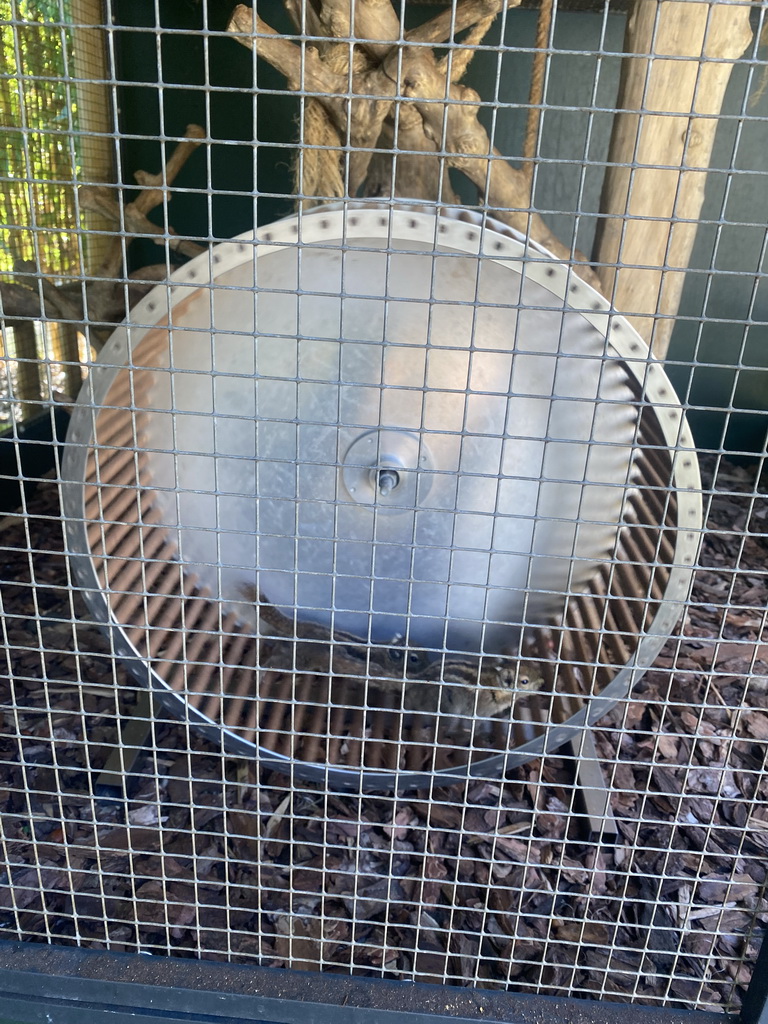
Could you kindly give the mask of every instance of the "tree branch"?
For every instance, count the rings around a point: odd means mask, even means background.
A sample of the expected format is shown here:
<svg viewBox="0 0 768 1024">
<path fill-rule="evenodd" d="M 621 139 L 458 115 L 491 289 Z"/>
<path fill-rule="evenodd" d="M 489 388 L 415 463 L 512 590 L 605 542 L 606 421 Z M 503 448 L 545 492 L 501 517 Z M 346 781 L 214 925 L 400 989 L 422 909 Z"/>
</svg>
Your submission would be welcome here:
<svg viewBox="0 0 768 1024">
<path fill-rule="evenodd" d="M 392 49 L 382 63 L 357 73 L 353 70 L 350 89 L 350 77 L 347 71 L 336 71 L 324 62 L 316 48 L 298 46 L 278 34 L 249 8 L 238 4 L 232 15 L 228 28 L 238 33 L 238 43 L 255 50 L 285 76 L 290 90 L 311 93 L 327 112 L 343 145 L 348 138 L 351 151 L 349 163 L 349 192 L 354 195 L 363 181 L 384 120 L 391 109 L 397 88 L 395 76 L 398 62 L 398 49 Z"/>
<path fill-rule="evenodd" d="M 454 13 L 450 8 L 423 24 L 406 33 L 407 42 L 442 44 L 457 34 L 487 18 L 494 19 L 506 7 L 517 7 L 522 0 L 469 0 L 459 0 Z"/>
<path fill-rule="evenodd" d="M 167 245 L 171 249 L 191 258 L 205 251 L 206 247 L 187 239 L 175 237 L 173 229 L 169 229 L 170 239 L 163 228 L 156 225 L 147 218 L 140 208 L 138 200 L 127 204 L 121 209 L 114 196 L 114 189 L 109 186 L 81 186 L 78 191 L 81 206 L 85 209 L 98 212 L 120 227 L 124 226 L 126 232 L 134 236 L 145 235 L 163 236 L 155 239 L 157 245 Z M 149 189 L 150 193 L 157 193 L 157 189 Z"/>
<path fill-rule="evenodd" d="M 113 325 L 124 319 L 131 308 L 160 281 L 167 279 L 167 268 L 165 264 L 156 264 L 142 268 L 123 280 L 106 280 L 97 278 L 58 285 L 34 273 L 34 286 L 0 281 L 0 316 L 7 320 L 15 318 L 29 320 L 46 319 L 63 323 L 70 323 L 82 330 L 89 327 L 98 334 L 97 343 L 112 330 Z M 83 291 L 88 314 L 83 312 Z"/>
<path fill-rule="evenodd" d="M 359 0 L 355 5 L 354 38 L 361 38 L 349 73 L 350 47 L 344 41 L 321 51 L 311 46 L 299 46 L 275 32 L 254 11 L 241 4 L 235 8 L 228 26 L 241 44 L 253 49 L 285 76 L 289 88 L 307 95 L 324 109 L 329 122 L 305 109 L 305 144 L 339 146 L 339 160 L 330 161 L 325 154 L 326 174 L 310 148 L 305 151 L 304 161 L 316 173 L 310 184 L 314 195 L 345 194 L 339 162 L 348 152 L 349 180 L 345 193 L 354 197 L 362 187 L 367 195 L 393 195 L 434 201 L 454 198 L 447 176 L 448 166 L 463 172 L 499 218 L 535 240 L 560 259 L 571 261 L 571 251 L 553 234 L 539 215 L 531 211 L 528 176 L 513 167 L 492 145 L 478 117 L 480 98 L 474 91 L 457 84 L 478 44 L 501 9 L 520 0 L 459 0 L 455 13 L 445 12 L 401 38 L 400 24 L 390 0 Z M 305 17 L 320 33 L 351 40 L 348 0 L 319 0 Z M 414 42 L 439 43 L 469 28 L 468 48 L 437 62 L 430 47 L 407 45 Z M 581 276 L 596 287 L 599 281 L 583 255 L 575 253 Z M 302 15 L 294 0 L 288 0 L 294 21 Z M 395 146 L 397 150 L 397 172 L 392 182 Z M 390 149 L 393 155 L 378 153 L 373 156 L 373 149 Z M 311 181 L 305 174 L 298 185 Z"/>
<path fill-rule="evenodd" d="M 147 221 L 145 215 L 163 202 L 164 196 L 162 185 L 170 186 L 197 147 L 205 136 L 204 128 L 195 124 L 189 124 L 185 132 L 185 141 L 178 143 L 166 162 L 163 173 L 153 175 L 141 170 L 137 171 L 134 176 L 137 183 L 146 187 L 133 201 L 125 205 L 126 227 L 134 212 L 138 215 L 143 215 L 149 228 L 137 227 L 135 231 L 142 234 L 165 233 Z M 97 210 L 118 225 L 122 226 L 119 209 L 110 188 L 106 186 L 84 186 L 79 189 L 80 200 L 86 209 Z M 119 237 L 114 240 L 97 272 L 99 277 L 118 278 L 123 270 L 123 248 Z M 88 194 L 91 189 L 102 189 L 108 196 L 109 202 L 103 207 L 86 205 L 91 201 L 100 203 L 105 198 Z M 196 255 L 191 251 L 185 253 L 179 248 L 183 255 Z"/>
<path fill-rule="evenodd" d="M 477 188 L 481 196 L 486 196 L 494 216 L 532 238 L 560 259 L 568 261 L 572 259 L 571 251 L 551 231 L 540 216 L 529 209 L 528 181 L 525 173 L 512 167 L 491 144 L 486 131 L 478 119 L 479 95 L 466 86 L 454 85 L 450 88 L 450 102 L 444 102 L 445 79 L 437 67 L 430 69 L 427 62 L 423 61 L 418 67 L 409 67 L 404 77 L 404 92 L 412 98 L 423 119 L 426 131 L 447 154 L 449 164 L 464 173 Z M 572 257 L 585 265 L 578 268 L 580 276 L 595 287 L 599 286 L 597 276 L 588 264 L 585 256 L 577 252 Z M 433 96 L 436 102 L 426 101 Z"/>
<path fill-rule="evenodd" d="M 147 266 L 127 276 L 121 273 L 123 266 L 122 240 L 117 238 L 94 278 L 72 281 L 58 285 L 40 273 L 39 268 L 28 260 L 15 268 L 18 275 L 27 278 L 29 283 L 0 282 L 0 315 L 7 319 L 22 318 L 26 320 L 45 319 L 71 324 L 83 331 L 88 331 L 90 341 L 98 349 L 116 324 L 126 317 L 131 307 L 153 288 L 158 281 L 167 279 L 168 269 L 166 263 Z M 165 230 L 150 222 L 145 214 L 164 201 L 169 186 L 204 137 L 204 130 L 196 125 L 188 125 L 185 140 L 177 145 L 160 175 L 137 170 L 135 177 L 138 183 L 145 186 L 133 201 L 121 208 L 115 197 L 115 190 L 107 186 L 82 186 L 78 192 L 81 208 L 101 213 L 127 232 L 126 245 L 137 235 L 156 235 L 157 244 L 165 245 L 185 256 L 192 257 L 207 250 L 203 246 L 184 238 L 168 238 Z"/>
</svg>

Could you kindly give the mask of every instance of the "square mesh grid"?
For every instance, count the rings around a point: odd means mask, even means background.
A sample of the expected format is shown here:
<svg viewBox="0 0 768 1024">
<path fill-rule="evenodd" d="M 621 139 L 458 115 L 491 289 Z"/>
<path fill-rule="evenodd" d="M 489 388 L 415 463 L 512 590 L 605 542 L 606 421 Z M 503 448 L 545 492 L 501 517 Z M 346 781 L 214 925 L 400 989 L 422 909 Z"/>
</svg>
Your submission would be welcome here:
<svg viewBox="0 0 768 1024">
<path fill-rule="evenodd" d="M 766 924 L 768 671 L 765 497 L 766 117 L 765 4 L 676 4 L 697 20 L 690 51 L 668 57 L 664 6 L 645 0 L 629 24 L 620 5 L 492 11 L 468 2 L 438 9 L 323 4 L 262 7 L 255 36 L 246 10 L 223 2 L 193 3 L 0 0 L 4 109 L 0 295 L 3 333 L 2 542 L 3 678 L 0 921 L 3 937 L 445 984 L 723 1010 L 739 1008 Z M 269 494 L 256 431 L 236 452 L 228 448 L 227 420 L 274 421 L 316 382 L 327 334 L 298 315 L 295 370 L 267 373 L 250 409 L 236 406 L 227 381 L 255 378 L 250 348 L 235 371 L 212 346 L 205 367 L 185 364 L 196 328 L 171 306 L 172 345 L 153 351 L 152 287 L 174 302 L 170 274 L 198 256 L 209 276 L 199 285 L 214 330 L 226 290 L 253 298 L 253 314 L 232 335 L 244 343 L 258 331 L 259 280 L 206 284 L 215 273 L 216 243 L 299 210 L 296 290 L 324 301 L 323 288 L 302 278 L 302 227 L 317 204 L 351 198 L 438 205 L 469 231 L 487 232 L 486 212 L 556 254 L 570 289 L 590 282 L 653 343 L 694 431 L 703 476 L 704 526 L 685 617 L 647 671 L 609 701 L 597 721 L 536 755 L 490 766 L 487 754 L 547 736 L 609 688 L 646 635 L 680 561 L 672 464 L 688 456 L 679 424 L 670 441 L 659 426 L 678 400 L 649 390 L 655 364 L 641 351 L 631 393 L 633 465 L 613 482 L 627 502 L 587 600 L 571 569 L 552 610 L 540 611 L 531 578 L 524 582 L 522 651 L 544 679 L 540 692 L 484 723 L 475 706 L 456 729 L 402 712 L 408 664 L 382 699 L 372 662 L 395 651 L 474 665 L 447 631 L 435 643 L 412 642 L 413 608 L 407 597 L 404 646 L 375 631 L 373 614 L 346 639 L 362 671 L 290 671 L 301 650 L 236 610 L 233 593 L 210 589 L 232 565 L 251 572 L 269 548 L 256 524 L 229 549 L 231 477 L 196 478 L 188 423 L 209 433 L 212 449 Z M 509 384 L 446 385 L 415 361 L 408 381 L 356 380 L 384 411 L 393 391 L 414 389 L 422 409 L 452 389 L 462 410 L 444 432 L 470 442 L 469 400 L 508 394 Z M 619 149 L 634 67 L 651 137 L 682 138 L 682 149 L 649 159 L 644 136 Z M 95 356 L 124 315 L 135 353 L 120 361 L 108 394 L 93 391 Z M 84 582 L 60 501 L 60 483 L 84 491 L 79 521 L 90 546 L 96 584 Z M 87 436 L 82 476 L 66 478 L 61 446 L 81 378 Z M 301 412 L 286 417 L 295 454 L 278 460 L 295 483 L 308 463 L 338 476 L 338 454 L 301 449 Z M 360 769 L 405 768 L 426 775 L 421 789 L 368 793 Z M 344 630 L 349 604 L 337 598 L 348 566 L 331 557 L 329 602 L 315 604 L 316 620 Z M 285 530 L 291 553 L 270 568 L 291 577 L 296 549 L 321 542 L 293 501 Z M 187 557 L 188 539 L 169 545 L 175 515 L 210 536 L 213 557 Z M 140 684 L 149 660 L 176 696 L 169 704 Z M 105 631 L 91 590 L 119 610 L 120 629 Z M 669 272 L 649 307 L 639 286 L 659 266 Z M 656 71 L 676 81 L 675 104 L 660 108 Z M 477 776 L 450 784 L 433 771 L 469 764 Z M 183 404 L 191 377 L 207 382 L 195 409 Z M 298 591 L 286 607 L 291 630 L 307 611 Z M 522 270 L 533 278 L 549 257 L 527 251 Z M 161 444 L 146 424 L 157 412 L 171 425 Z M 710 67 L 720 69 L 722 101 L 713 106 Z M 428 320 L 429 350 L 451 348 Z M 444 548 L 457 566 L 468 545 L 449 540 Z M 404 249 L 389 238 L 384 275 Z M 709 166 L 702 208 L 689 205 Z M 334 767 L 356 768 L 342 793 Z M 463 304 L 473 317 L 481 305 L 479 287 Z M 625 33 L 639 59 L 622 65 Z M 284 347 L 290 332 L 273 328 L 267 340 Z M 583 531 L 602 517 L 584 511 L 576 520 Z M 495 304 L 519 311 L 523 300 L 503 295 Z M 361 298 L 340 272 L 344 301 Z M 592 450 L 620 447 L 589 433 Z M 716 50 L 725 16 L 730 49 Z M 428 293 L 435 324 L 444 298 Z M 418 551 L 425 539 L 407 535 L 402 546 Z M 604 366 L 627 364 L 605 347 Z M 334 516 L 347 502 L 332 489 Z M 140 659 L 126 670 L 129 642 Z M 306 762 L 326 767 L 308 780 Z"/>
</svg>

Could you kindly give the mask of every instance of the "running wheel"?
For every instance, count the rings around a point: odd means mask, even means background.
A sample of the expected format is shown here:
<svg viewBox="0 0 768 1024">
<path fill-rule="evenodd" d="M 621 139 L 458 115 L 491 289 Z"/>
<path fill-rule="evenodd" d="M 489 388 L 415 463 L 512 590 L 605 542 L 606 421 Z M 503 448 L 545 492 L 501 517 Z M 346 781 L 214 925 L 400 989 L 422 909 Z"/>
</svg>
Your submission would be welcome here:
<svg viewBox="0 0 768 1024">
<path fill-rule="evenodd" d="M 422 207 L 385 209 L 349 206 L 305 212 L 215 248 L 193 260 L 143 300 L 105 346 L 74 411 L 63 473 L 69 549 L 91 612 L 110 631 L 115 649 L 172 710 L 238 752 L 339 785 L 370 788 L 421 784 L 436 774 L 487 773 L 555 748 L 606 712 L 653 660 L 676 623 L 687 596 L 701 525 L 698 467 L 688 427 L 667 377 L 629 324 L 566 266 L 494 220 Z M 237 613 L 241 586 L 256 579 L 267 600 L 292 614 L 385 644 L 396 634 L 435 653 L 495 653 L 519 645 L 551 663 L 551 689 L 520 722 L 496 722 L 481 747 L 444 746 L 389 705 L 366 711 L 364 688 L 349 686 L 341 705 L 290 676 L 257 694 L 255 626 Z"/>
</svg>

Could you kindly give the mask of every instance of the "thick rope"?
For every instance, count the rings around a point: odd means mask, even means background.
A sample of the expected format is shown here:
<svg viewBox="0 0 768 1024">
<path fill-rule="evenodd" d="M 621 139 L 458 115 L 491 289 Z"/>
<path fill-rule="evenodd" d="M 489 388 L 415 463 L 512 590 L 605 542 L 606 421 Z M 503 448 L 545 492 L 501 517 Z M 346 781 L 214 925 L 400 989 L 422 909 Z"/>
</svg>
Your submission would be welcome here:
<svg viewBox="0 0 768 1024">
<path fill-rule="evenodd" d="M 765 66 L 761 75 L 757 89 L 750 98 L 749 103 L 750 108 L 756 106 L 768 88 L 768 66 Z M 766 21 L 762 29 L 758 43 L 759 48 L 768 47 L 768 21 Z"/>
<path fill-rule="evenodd" d="M 523 147 L 524 172 L 532 184 L 534 170 L 534 160 L 538 147 L 544 90 L 549 41 L 554 9 L 554 0 L 542 0 L 538 18 L 535 44 L 536 50 L 534 55 L 529 96 L 529 108 Z"/>
</svg>

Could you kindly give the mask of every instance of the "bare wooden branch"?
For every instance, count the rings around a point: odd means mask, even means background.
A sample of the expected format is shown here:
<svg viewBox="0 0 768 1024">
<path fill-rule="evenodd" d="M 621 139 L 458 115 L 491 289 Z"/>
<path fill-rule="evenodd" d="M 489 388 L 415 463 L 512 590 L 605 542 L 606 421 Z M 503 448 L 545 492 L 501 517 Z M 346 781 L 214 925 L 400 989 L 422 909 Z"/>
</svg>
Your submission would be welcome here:
<svg viewBox="0 0 768 1024">
<path fill-rule="evenodd" d="M 363 180 L 385 118 L 391 109 L 397 83 L 395 76 L 398 62 L 397 49 L 392 50 L 382 63 L 351 76 L 351 100 L 348 72 L 333 70 L 314 47 L 300 47 L 279 35 L 249 8 L 239 4 L 234 10 L 228 29 L 238 32 L 238 41 L 251 49 L 256 45 L 258 54 L 268 61 L 286 77 L 289 88 L 309 92 L 327 111 L 338 134 L 340 146 L 348 141 L 353 151 L 350 155 L 349 192 L 354 195 Z"/>
<path fill-rule="evenodd" d="M 178 144 L 167 161 L 163 172 L 155 176 L 139 169 L 134 176 L 138 183 L 147 187 L 132 202 L 126 205 L 126 226 L 134 211 L 141 215 L 145 215 L 163 202 L 164 194 L 162 185 L 170 186 L 182 168 L 205 136 L 204 128 L 195 124 L 189 124 L 185 132 L 185 140 Z M 123 246 L 119 237 L 114 240 L 97 272 L 98 277 L 119 278 L 123 269 Z M 115 217 L 116 204 L 109 188 L 105 186 L 97 186 L 108 194 L 114 205 L 109 204 L 99 211 L 116 225 L 121 226 L 120 216 Z M 84 201 L 84 189 L 86 205 L 89 200 L 88 189 L 97 187 L 85 186 L 79 190 L 81 205 Z M 151 225 L 150 230 L 136 228 L 137 233 L 158 233 L 158 229 Z M 99 201 L 99 194 L 92 198 L 95 203 Z M 85 209 L 99 209 L 99 207 L 89 207 L 85 205 Z M 191 251 L 182 254 L 189 255 L 197 254 Z M 149 221 L 145 219 L 145 223 L 152 225 Z"/>
<path fill-rule="evenodd" d="M 319 94 L 332 92 L 337 88 L 338 76 L 326 69 L 315 47 L 309 46 L 301 47 L 280 35 L 268 25 L 250 8 L 240 3 L 234 9 L 228 25 L 228 31 L 235 33 L 238 42 L 250 49 L 256 49 L 258 55 L 264 58 L 285 76 L 289 89 L 296 91 L 302 90 Z"/>
<path fill-rule="evenodd" d="M 131 307 L 153 288 L 158 281 L 167 279 L 167 268 L 165 264 L 149 265 L 134 272 L 124 281 L 93 278 L 83 282 L 70 282 L 58 286 L 36 274 L 34 282 L 31 286 L 10 282 L 0 282 L 0 315 L 7 321 L 16 318 L 34 320 L 43 318 L 73 325 L 83 330 L 88 327 L 95 331 L 110 333 L 112 325 L 124 319 Z M 83 310 L 83 290 L 86 296 L 87 318 Z"/>
<path fill-rule="evenodd" d="M 228 27 L 240 33 L 237 41 L 249 48 L 257 47 L 257 52 L 285 76 L 290 90 L 314 94 L 329 113 L 344 138 L 349 130 L 351 145 L 374 145 L 381 121 L 390 107 L 398 83 L 392 75 L 396 68 L 397 54 L 393 54 L 380 66 L 352 76 L 352 94 L 367 97 L 363 100 L 348 99 L 349 77 L 347 71 L 335 71 L 321 59 L 316 48 L 309 46 L 302 48 L 279 35 L 249 8 L 239 4 L 235 9 Z"/>
<path fill-rule="evenodd" d="M 304 147 L 294 160 L 294 190 L 304 206 L 311 206 L 330 198 L 340 198 L 345 195 L 346 187 L 343 171 L 343 133 L 332 116 L 319 100 L 306 96 L 303 105 L 302 136 Z M 313 36 L 326 36 L 328 41 L 317 40 L 315 45 L 320 56 L 337 72 L 349 73 L 350 46 L 338 42 L 335 35 L 348 36 L 350 28 L 348 2 L 334 0 L 314 6 L 298 0 L 284 0 L 284 4 L 298 31 Z M 362 52 L 358 49 L 353 58 L 354 63 L 359 64 Z"/>
<path fill-rule="evenodd" d="M 448 174 L 448 166 L 444 156 L 437 156 L 437 144 L 424 134 L 424 123 L 420 114 L 409 104 L 399 104 L 396 147 L 394 118 L 391 114 L 385 121 L 378 142 L 379 151 L 372 156 L 365 184 L 365 196 L 372 197 L 404 196 L 413 199 L 421 199 L 428 202 L 437 199 L 446 203 L 457 203 L 458 199 L 451 186 Z M 396 160 L 394 156 L 395 147 L 397 154 Z M 393 183 L 393 170 L 396 178 Z"/>
<path fill-rule="evenodd" d="M 38 356 L 36 336 L 33 323 L 21 320 L 10 323 L 14 333 L 14 354 L 16 358 L 16 380 L 15 397 L 19 402 L 21 419 L 33 418 L 40 410 L 38 407 L 41 400 L 41 380 L 37 365 Z"/>
<path fill-rule="evenodd" d="M 457 34 L 488 18 L 494 19 L 505 7 L 517 7 L 522 0 L 485 0 L 459 0 L 455 8 L 455 14 L 450 8 L 427 22 L 407 32 L 406 37 L 407 42 L 441 44 Z"/>
<path fill-rule="evenodd" d="M 316 37 L 326 35 L 325 28 L 321 23 L 318 13 L 312 4 L 305 3 L 304 0 L 284 0 L 284 6 L 298 32 Z M 233 31 L 232 22 L 230 22 L 229 31 Z"/>
<path fill-rule="evenodd" d="M 127 233 L 116 239 L 96 275 L 83 281 L 77 280 L 58 285 L 40 273 L 36 264 L 28 261 L 16 265 L 16 282 L 0 282 L 0 314 L 6 321 L 21 318 L 17 322 L 46 319 L 71 326 L 85 333 L 90 343 L 99 349 L 114 326 L 127 316 L 130 308 L 159 282 L 169 277 L 166 263 L 147 266 L 124 278 L 122 238 L 129 245 L 134 235 L 157 235 L 157 243 L 191 257 L 207 250 L 189 239 L 168 238 L 165 231 L 151 222 L 145 215 L 163 201 L 167 194 L 162 185 L 170 185 L 204 136 L 204 130 L 196 125 L 188 125 L 185 140 L 177 145 L 160 175 L 138 171 L 135 176 L 139 184 L 147 186 L 139 192 L 134 200 L 121 209 L 115 197 L 115 190 L 107 186 L 83 186 L 79 191 L 81 208 L 99 213 Z"/>
<path fill-rule="evenodd" d="M 174 237 L 173 229 L 169 229 L 170 239 L 163 228 L 151 222 L 141 210 L 137 201 L 126 204 L 122 209 L 122 224 L 126 232 L 132 235 L 150 235 L 163 236 L 156 239 L 156 244 L 168 247 L 190 258 L 206 251 L 206 247 L 187 239 Z M 97 211 L 117 225 L 121 227 L 121 208 L 114 196 L 114 189 L 108 186 L 81 186 L 78 192 L 81 206 L 85 209 Z M 159 190 L 149 189 L 151 194 Z"/>
<path fill-rule="evenodd" d="M 495 14 L 476 23 L 462 41 L 462 49 L 452 50 L 438 62 L 438 66 L 445 71 L 446 75 L 450 75 L 450 83 L 457 84 L 466 72 L 475 54 L 475 48 L 484 38 L 495 20 Z"/>
<path fill-rule="evenodd" d="M 349 74 L 349 44 L 323 48 L 302 47 L 281 36 L 248 7 L 237 5 L 228 26 L 241 44 L 251 48 L 285 75 L 289 89 L 312 94 L 312 103 L 320 104 L 328 117 L 316 116 L 316 107 L 305 104 L 304 144 L 325 146 L 320 159 L 310 147 L 301 154 L 302 166 L 311 168 L 297 179 L 302 196 L 308 186 L 314 195 L 356 195 L 361 187 L 365 194 L 449 201 L 455 199 L 446 173 L 450 165 L 468 176 L 499 218 L 532 237 L 559 258 L 571 260 L 571 251 L 553 235 L 539 215 L 531 212 L 527 175 L 511 166 L 494 148 L 478 119 L 479 96 L 455 83 L 466 69 L 468 59 L 454 53 L 452 61 L 436 61 L 430 47 L 409 45 L 400 39 L 400 26 L 390 0 L 359 0 L 355 5 L 355 35 L 363 37 Z M 448 11 L 405 36 L 408 42 L 437 42 L 470 28 L 468 55 L 488 30 L 493 18 L 505 5 L 505 0 L 460 0 L 453 18 Z M 348 0 L 319 0 L 308 19 L 323 33 L 350 33 Z M 576 254 L 581 276 L 596 286 L 598 281 L 581 254 Z M 349 152 L 349 182 L 345 185 L 340 166 Z M 294 21 L 302 15 L 294 0 L 288 0 Z M 397 152 L 397 173 L 393 183 L 394 153 Z M 374 149 L 392 151 L 375 154 Z"/>
<path fill-rule="evenodd" d="M 440 102 L 444 96 L 444 79 L 436 67 L 431 72 L 427 61 L 422 61 L 419 68 L 409 67 L 405 80 L 405 92 L 411 96 L 424 121 L 426 130 L 448 154 L 448 162 L 466 175 L 486 198 L 494 216 L 532 238 L 562 260 L 571 260 L 571 252 L 550 230 L 538 214 L 529 212 L 527 175 L 512 167 L 491 144 L 486 131 L 478 119 L 479 96 L 473 89 L 459 85 L 452 86 L 450 91 L 451 103 Z M 582 254 L 574 253 L 573 259 L 584 264 L 577 268 L 580 276 L 595 287 L 600 286 L 597 277 Z M 436 102 L 427 102 L 427 97 L 434 97 Z"/>
<path fill-rule="evenodd" d="M 58 314 L 51 319 L 60 319 L 64 321 L 77 321 L 82 319 L 82 306 L 77 301 L 70 298 L 67 292 L 56 286 L 51 280 L 40 273 L 36 264 L 32 261 L 17 261 L 14 267 L 17 277 L 30 277 L 30 287 L 34 289 L 39 288 L 46 306 L 56 310 Z"/>
<path fill-rule="evenodd" d="M 194 124 L 189 124 L 185 132 L 185 139 L 176 145 L 171 155 L 165 164 L 164 171 L 156 174 L 152 174 L 142 170 L 137 171 L 134 176 L 136 181 L 146 188 L 135 201 L 135 205 L 143 212 L 148 212 L 156 203 L 150 203 L 150 194 L 149 189 L 153 187 L 160 189 L 170 186 L 175 180 L 178 174 L 205 137 L 205 131 L 201 126 Z"/>
<path fill-rule="evenodd" d="M 666 354 L 696 233 L 719 112 L 735 60 L 741 56 L 752 39 L 749 6 L 681 0 L 637 0 L 627 28 L 625 48 L 629 54 L 654 54 L 653 60 L 646 56 L 628 57 L 623 64 L 619 104 L 623 111 L 615 119 L 601 206 L 606 218 L 600 222 L 594 253 L 604 292 L 629 318 L 660 358 Z"/>
<path fill-rule="evenodd" d="M 27 287 L 11 282 L 0 282 L 0 316 L 7 322 L 17 317 L 34 319 L 41 316 L 41 302 L 38 293 Z M 56 319 L 55 313 L 51 318 Z M 46 316 L 50 315 L 45 311 Z"/>
<path fill-rule="evenodd" d="M 364 194 L 368 196 L 388 196 L 393 194 L 433 200 L 439 195 L 444 202 L 455 199 L 448 180 L 444 161 L 434 155 L 436 147 L 424 134 L 421 118 L 410 106 L 400 104 L 397 119 L 391 107 L 383 118 L 384 106 L 378 109 L 379 134 L 375 141 L 377 152 L 370 154 L 358 150 L 350 155 L 349 193 L 356 194 L 365 181 Z M 338 147 L 337 151 L 305 148 L 297 160 L 296 191 L 301 196 L 343 196 L 346 192 L 342 170 L 344 129 L 336 115 L 332 124 L 320 100 L 307 98 L 304 105 L 303 140 L 305 146 Z M 402 43 L 400 22 L 390 0 L 357 0 L 354 6 L 355 22 L 355 70 L 359 74 L 392 57 Z M 317 7 L 287 0 L 286 6 L 296 26 L 312 34 L 338 38 L 351 37 L 349 0 L 321 0 Z M 319 41 L 318 52 L 326 65 L 344 76 L 348 75 L 350 48 L 348 44 L 324 45 Z M 398 153 L 396 183 L 392 181 L 394 156 L 381 150 L 394 150 L 396 119 Z M 357 78 L 359 91 L 371 93 L 377 87 L 374 81 Z M 457 60 L 451 69 L 460 77 L 462 68 Z M 396 58 L 391 77 L 397 74 Z"/>
<path fill-rule="evenodd" d="M 360 44 L 367 53 L 378 61 L 385 61 L 392 51 L 402 43 L 402 30 L 399 18 L 390 0 L 354 0 L 354 37 L 360 40 Z M 349 0 L 325 0 L 322 5 L 324 9 L 330 4 L 331 8 L 340 8 L 349 12 Z M 337 22 L 341 28 L 344 23 L 341 18 Z M 333 32 L 337 37 L 341 36 L 341 32 Z"/>
</svg>

